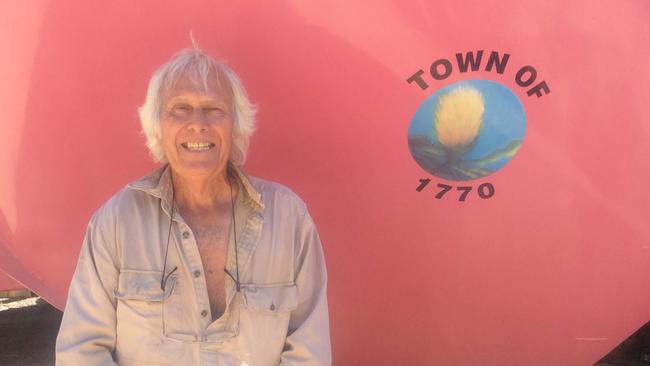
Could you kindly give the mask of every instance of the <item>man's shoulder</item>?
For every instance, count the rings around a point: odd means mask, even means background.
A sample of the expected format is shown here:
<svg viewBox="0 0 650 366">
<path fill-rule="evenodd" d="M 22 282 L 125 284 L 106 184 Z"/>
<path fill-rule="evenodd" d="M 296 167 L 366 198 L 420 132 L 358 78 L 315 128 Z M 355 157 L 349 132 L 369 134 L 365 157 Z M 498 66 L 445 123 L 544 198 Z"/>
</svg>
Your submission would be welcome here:
<svg viewBox="0 0 650 366">
<path fill-rule="evenodd" d="M 132 212 L 148 207 L 146 206 L 154 205 L 159 201 L 160 195 L 160 191 L 157 185 L 161 173 L 160 169 L 156 169 L 148 174 L 125 185 L 115 193 L 98 208 L 94 215 L 97 218 L 105 219 L 110 216 L 114 217 L 118 217 L 121 212 Z"/>
<path fill-rule="evenodd" d="M 257 177 L 253 176 L 248 176 L 251 183 L 256 190 L 262 194 L 266 193 L 267 194 L 286 196 L 288 198 L 301 200 L 299 196 L 295 192 L 285 185 L 280 183 Z"/>
<path fill-rule="evenodd" d="M 251 184 L 260 194 L 265 205 L 266 206 L 270 205 L 274 207 L 281 207 L 285 209 L 293 209 L 302 214 L 306 213 L 307 209 L 306 205 L 302 198 L 286 185 L 257 177 L 249 176 Z"/>
</svg>

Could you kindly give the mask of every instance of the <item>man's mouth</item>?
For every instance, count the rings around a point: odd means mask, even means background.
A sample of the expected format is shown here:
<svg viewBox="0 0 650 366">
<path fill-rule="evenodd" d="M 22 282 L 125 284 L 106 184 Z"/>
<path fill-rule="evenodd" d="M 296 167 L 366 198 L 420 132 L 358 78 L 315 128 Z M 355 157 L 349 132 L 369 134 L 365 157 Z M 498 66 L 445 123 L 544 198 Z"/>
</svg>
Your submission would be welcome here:
<svg viewBox="0 0 650 366">
<path fill-rule="evenodd" d="M 208 142 L 185 142 L 181 144 L 182 147 L 190 151 L 203 151 L 208 150 L 214 147 L 215 145 L 214 143 Z"/>
</svg>

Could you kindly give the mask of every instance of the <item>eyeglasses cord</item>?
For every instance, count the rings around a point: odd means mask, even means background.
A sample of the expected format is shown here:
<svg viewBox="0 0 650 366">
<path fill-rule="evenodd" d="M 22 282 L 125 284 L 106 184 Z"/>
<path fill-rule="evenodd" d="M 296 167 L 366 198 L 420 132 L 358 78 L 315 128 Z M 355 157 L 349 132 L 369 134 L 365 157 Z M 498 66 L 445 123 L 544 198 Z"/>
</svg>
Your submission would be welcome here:
<svg viewBox="0 0 650 366">
<path fill-rule="evenodd" d="M 232 184 L 228 178 L 231 202 L 231 215 L 233 226 L 233 232 L 235 251 L 236 273 L 236 278 L 224 267 L 224 271 L 235 283 L 237 292 L 240 292 L 241 287 L 239 279 L 239 275 L 238 256 L 236 222 L 235 209 L 235 205 Z M 163 268 L 161 280 L 161 290 L 164 291 L 167 280 L 178 268 L 176 265 L 169 274 L 165 274 L 170 240 L 175 203 L 175 192 L 173 188 L 173 180 L 170 174 L 170 178 L 172 182 L 172 204 L 168 229 L 168 233 L 165 251 Z"/>
</svg>

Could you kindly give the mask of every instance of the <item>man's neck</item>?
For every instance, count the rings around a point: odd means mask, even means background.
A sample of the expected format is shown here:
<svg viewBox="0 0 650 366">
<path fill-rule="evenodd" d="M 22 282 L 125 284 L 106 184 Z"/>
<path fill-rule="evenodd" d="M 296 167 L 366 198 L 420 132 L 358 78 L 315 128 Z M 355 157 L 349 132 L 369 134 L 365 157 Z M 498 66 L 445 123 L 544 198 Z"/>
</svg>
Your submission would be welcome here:
<svg viewBox="0 0 650 366">
<path fill-rule="evenodd" d="M 175 200 L 181 210 L 187 212 L 198 214 L 204 212 L 211 212 L 227 204 L 231 205 L 231 200 L 236 194 L 237 189 L 237 185 L 232 183 L 232 178 L 228 181 L 226 172 L 204 177 L 183 177 L 172 172 Z M 231 197 L 231 183 L 232 185 L 232 198 Z"/>
</svg>

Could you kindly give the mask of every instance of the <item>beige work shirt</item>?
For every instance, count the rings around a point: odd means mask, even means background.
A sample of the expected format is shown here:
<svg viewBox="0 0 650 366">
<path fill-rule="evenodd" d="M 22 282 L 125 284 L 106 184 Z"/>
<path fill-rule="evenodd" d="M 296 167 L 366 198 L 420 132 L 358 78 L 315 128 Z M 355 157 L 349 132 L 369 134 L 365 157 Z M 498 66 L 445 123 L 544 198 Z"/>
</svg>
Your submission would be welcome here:
<svg viewBox="0 0 650 366">
<path fill-rule="evenodd" d="M 219 319 L 212 321 L 203 267 L 197 244 L 191 230 L 177 211 L 173 211 L 168 253 L 165 263 L 165 251 L 169 231 L 172 194 L 169 165 L 165 165 L 147 176 L 126 186 L 98 210 L 90 221 L 70 288 L 67 302 L 56 344 L 56 364 L 61 366 L 122 365 L 244 365 L 252 366 L 281 365 L 331 365 L 325 262 L 318 233 L 303 201 L 287 188 L 278 184 L 246 176 L 239 168 L 231 166 L 240 188 L 235 209 L 237 259 L 231 231 L 226 269 L 235 277 L 239 266 L 240 292 L 236 289 L 235 281 L 226 275 L 226 310 Z M 163 269 L 165 285 L 162 289 Z"/>
</svg>

